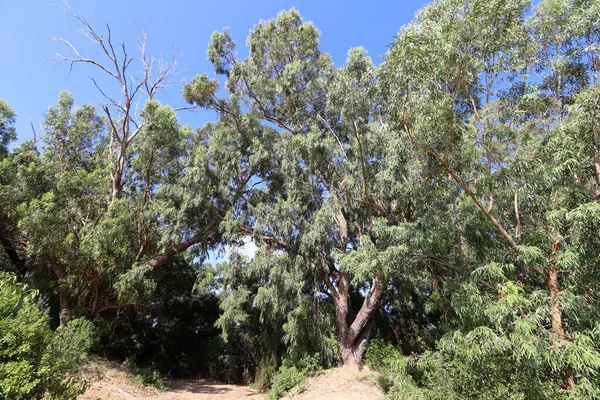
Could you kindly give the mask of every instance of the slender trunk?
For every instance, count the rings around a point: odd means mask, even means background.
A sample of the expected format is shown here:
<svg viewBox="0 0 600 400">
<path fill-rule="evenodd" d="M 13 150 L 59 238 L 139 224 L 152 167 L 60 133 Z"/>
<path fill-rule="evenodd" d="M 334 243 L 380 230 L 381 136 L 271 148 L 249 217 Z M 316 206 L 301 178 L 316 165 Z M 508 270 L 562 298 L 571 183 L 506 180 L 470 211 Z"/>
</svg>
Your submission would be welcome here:
<svg viewBox="0 0 600 400">
<path fill-rule="evenodd" d="M 91 311 L 91 318 L 94 318 L 97 313 L 98 309 L 99 295 L 99 279 L 97 279 L 94 283 L 94 296 Z"/>
<path fill-rule="evenodd" d="M 63 287 L 60 287 L 58 293 L 59 291 L 59 326 L 66 326 L 68 322 L 68 317 L 69 305 L 68 300 L 67 289 Z"/>
<path fill-rule="evenodd" d="M 548 275 L 547 284 L 551 300 L 551 331 L 555 337 L 556 340 L 566 340 L 562 317 L 562 312 L 558 303 L 557 298 L 560 292 L 558 281 L 558 270 L 557 266 L 553 265 Z M 567 364 L 564 368 L 561 374 L 563 385 L 565 389 L 571 389 L 575 384 L 575 380 L 571 366 Z"/>
<path fill-rule="evenodd" d="M 491 136 L 488 141 L 487 158 L 487 173 L 491 181 L 492 171 L 492 146 L 493 142 Z M 490 188 L 488 204 L 488 208 L 487 211 L 491 213 L 493 208 L 494 200 L 494 193 L 493 189 Z"/>
<path fill-rule="evenodd" d="M 519 185 L 518 181 L 515 188 L 514 199 L 514 209 L 516 221 L 515 234 L 515 239 L 519 239 L 521 235 L 521 223 L 519 207 Z"/>
<path fill-rule="evenodd" d="M 598 147 L 598 135 L 596 131 L 596 127 L 597 121 L 595 121 L 593 129 L 592 127 L 593 133 L 593 138 L 592 136 L 593 146 L 594 152 L 593 152 L 595 175 L 594 177 L 595 179 L 594 198 L 600 198 L 600 159 Z M 596 116 L 594 116 L 594 120 L 596 120 Z"/>
<path fill-rule="evenodd" d="M 51 270 L 58 282 L 59 310 L 59 326 L 66 326 L 68 319 L 68 314 L 70 308 L 68 298 L 68 288 L 61 281 L 67 277 L 66 272 L 64 268 L 60 263 L 56 262 L 49 262 L 48 265 L 49 269 Z"/>
<path fill-rule="evenodd" d="M 594 165 L 595 169 L 596 187 L 594 191 L 594 198 L 600 198 L 600 157 L 597 151 L 594 151 Z"/>
<path fill-rule="evenodd" d="M 122 176 L 123 172 L 121 166 L 119 165 L 117 170 L 112 176 L 112 187 L 111 200 L 111 204 L 117 199 L 121 198 L 122 184 Z"/>
</svg>

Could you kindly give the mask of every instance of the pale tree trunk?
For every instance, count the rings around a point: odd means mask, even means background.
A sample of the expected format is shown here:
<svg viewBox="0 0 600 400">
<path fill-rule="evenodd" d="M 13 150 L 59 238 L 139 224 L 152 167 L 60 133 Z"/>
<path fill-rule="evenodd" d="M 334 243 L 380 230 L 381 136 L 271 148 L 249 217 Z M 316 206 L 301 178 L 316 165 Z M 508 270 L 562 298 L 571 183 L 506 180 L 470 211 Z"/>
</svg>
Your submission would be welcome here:
<svg viewBox="0 0 600 400">
<path fill-rule="evenodd" d="M 65 12 L 77 20 L 82 26 L 81 33 L 101 50 L 104 58 L 93 59 L 83 56 L 74 44 L 63 38 L 56 39 L 68 49 L 69 53 L 57 54 L 59 61 L 68 63 L 72 66 L 81 63 L 93 66 L 119 88 L 120 96 L 114 97 L 108 94 L 110 92 L 100 87 L 92 76 L 91 80 L 105 102 L 101 106 L 105 113 L 108 124 L 111 131 L 111 152 L 112 150 L 112 140 L 116 140 L 116 146 L 114 150 L 117 156 L 111 175 L 111 186 L 110 205 L 123 196 L 123 179 L 126 178 L 128 150 L 133 140 L 139 133 L 142 125 L 135 122 L 135 109 L 138 102 L 152 100 L 158 91 L 177 83 L 176 79 L 179 60 L 174 52 L 171 62 L 165 62 L 149 55 L 146 50 L 146 36 L 143 32 L 139 39 L 140 54 L 136 57 L 130 56 L 124 43 L 116 50 L 113 45 L 112 32 L 108 24 L 104 33 L 95 30 L 82 15 L 73 12 L 69 5 L 65 2 L 62 7 Z M 138 71 L 134 61 L 141 63 Z"/>
<path fill-rule="evenodd" d="M 559 288 L 558 277 L 559 272 L 557 266 L 553 265 L 548 275 L 547 284 L 551 300 L 551 333 L 555 336 L 554 340 L 566 340 L 562 317 L 562 312 L 558 303 L 557 298 L 560 292 Z M 566 365 L 561 373 L 563 387 L 566 389 L 572 389 L 575 384 L 575 380 L 572 369 L 570 365 Z"/>
<path fill-rule="evenodd" d="M 119 165 L 118 168 L 116 172 L 111 176 L 111 181 L 112 185 L 111 196 L 110 204 L 111 204 L 121 197 L 122 185 L 122 177 L 123 173 L 122 169 Z"/>
<path fill-rule="evenodd" d="M 594 174 L 595 182 L 594 189 L 593 198 L 597 199 L 600 198 L 600 158 L 598 146 L 598 139 L 597 126 L 598 122 L 595 114 L 594 116 L 594 124 L 592 129 L 593 155 L 594 164 L 595 176 Z"/>
<path fill-rule="evenodd" d="M 58 282 L 59 310 L 59 326 L 66 326 L 68 319 L 68 314 L 70 308 L 68 298 L 68 288 L 60 281 L 68 277 L 64 268 L 60 263 L 56 262 L 49 262 L 48 266 Z"/>
</svg>

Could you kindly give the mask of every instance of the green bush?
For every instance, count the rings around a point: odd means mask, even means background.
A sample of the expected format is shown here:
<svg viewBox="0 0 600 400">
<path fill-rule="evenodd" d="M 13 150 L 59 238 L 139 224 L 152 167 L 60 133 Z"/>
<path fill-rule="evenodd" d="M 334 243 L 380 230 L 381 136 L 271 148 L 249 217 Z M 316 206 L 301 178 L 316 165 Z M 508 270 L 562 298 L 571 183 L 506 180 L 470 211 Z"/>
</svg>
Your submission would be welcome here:
<svg viewBox="0 0 600 400">
<path fill-rule="evenodd" d="M 376 371 L 383 372 L 391 372 L 398 369 L 399 367 L 404 365 L 404 359 L 403 355 L 396 347 L 380 338 L 375 338 L 369 342 L 365 355 L 365 364 Z"/>
<path fill-rule="evenodd" d="M 279 399 L 288 391 L 306 381 L 307 377 L 312 376 L 321 369 L 318 353 L 313 355 L 307 355 L 298 360 L 294 361 L 289 359 L 285 359 L 275 375 L 273 377 L 271 381 L 271 388 L 269 392 L 269 399 Z"/>
<path fill-rule="evenodd" d="M 376 383 L 380 386 L 384 393 L 388 393 L 394 385 L 395 377 L 404 372 L 406 364 L 403 354 L 394 346 L 377 337 L 371 341 L 368 345 L 365 357 L 365 361 L 366 365 L 380 373 Z"/>
<path fill-rule="evenodd" d="M 288 391 L 294 387 L 305 381 L 306 377 L 305 373 L 294 366 L 289 367 L 282 365 L 272 379 L 272 385 L 269 394 L 269 399 L 279 399 Z"/>
<path fill-rule="evenodd" d="M 39 306 L 37 293 L 16 281 L 14 276 L 0 273 L 0 399 L 20 400 L 41 399 L 50 399 L 61 400 L 74 399 L 85 390 L 85 383 L 67 374 L 76 367 L 78 362 L 92 346 L 96 340 L 95 331 L 91 322 L 81 319 L 73 320 L 66 326 L 52 332 L 48 311 Z"/>
<path fill-rule="evenodd" d="M 381 373 L 377 381 L 390 400 L 460 400 L 464 399 L 491 400 L 514 400 L 525 399 L 554 400 L 566 398 L 558 387 L 548 380 L 540 379 L 544 374 L 536 364 L 522 360 L 518 363 L 508 349 L 501 348 L 497 353 L 483 354 L 476 357 L 472 355 L 475 348 L 481 347 L 479 342 L 471 344 L 448 337 L 438 343 L 438 351 L 429 351 L 417 357 L 405 357 L 392 345 L 380 339 L 375 339 L 370 343 L 365 356 L 366 364 Z M 582 398 L 591 398 L 589 389 Z"/>
<path fill-rule="evenodd" d="M 159 390 L 164 390 L 164 387 L 161 374 L 154 368 L 150 367 L 141 367 L 137 365 L 131 358 L 127 358 L 123 364 L 123 366 L 128 372 L 133 383 L 142 386 L 152 386 Z"/>
</svg>

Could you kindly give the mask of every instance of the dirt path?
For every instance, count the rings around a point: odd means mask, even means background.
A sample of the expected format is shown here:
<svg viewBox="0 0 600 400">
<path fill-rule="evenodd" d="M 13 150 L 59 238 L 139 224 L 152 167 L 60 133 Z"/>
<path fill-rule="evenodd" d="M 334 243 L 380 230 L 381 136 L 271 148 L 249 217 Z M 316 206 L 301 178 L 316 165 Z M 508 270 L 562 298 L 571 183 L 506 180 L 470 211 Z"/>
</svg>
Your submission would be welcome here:
<svg viewBox="0 0 600 400">
<path fill-rule="evenodd" d="M 173 381 L 167 391 L 162 394 L 164 399 L 182 400 L 193 399 L 211 400 L 226 399 L 247 399 L 258 400 L 267 399 L 264 395 L 246 386 L 242 386 L 223 384 L 219 384 L 200 381 L 199 382 L 189 381 Z"/>
<path fill-rule="evenodd" d="M 87 390 L 78 400 L 137 400 L 141 399 L 170 400 L 266 400 L 267 396 L 248 387 L 210 382 L 205 380 L 164 380 L 165 391 L 158 391 L 151 387 L 144 387 L 136 386 L 122 367 L 115 363 L 96 358 L 81 372 L 81 377 L 91 383 Z M 360 372 L 353 371 L 346 368 L 335 368 L 324 371 L 317 376 L 309 379 L 305 384 L 289 393 L 286 399 L 303 400 L 381 400 L 385 397 L 376 384 L 377 374 L 367 368 Z"/>
<path fill-rule="evenodd" d="M 132 400 L 136 399 L 171 400 L 255 400 L 266 400 L 266 396 L 246 386 L 241 386 L 209 382 L 205 380 L 164 380 L 165 391 L 159 391 L 152 387 L 141 387 L 133 383 L 127 373 L 119 364 L 94 357 L 81 372 L 81 377 L 90 383 L 85 393 L 79 396 L 77 400 Z"/>
<path fill-rule="evenodd" d="M 236 400 L 246 399 L 251 400 L 263 400 L 267 397 L 248 387 L 233 385 L 212 383 L 204 381 L 194 381 L 186 380 L 184 381 L 178 381 L 166 382 L 165 391 L 160 392 L 150 388 L 140 388 L 121 382 L 94 382 L 83 395 L 79 396 L 77 400 L 110 400 L 133 399 L 178 400 L 223 400 L 227 399 Z"/>
</svg>

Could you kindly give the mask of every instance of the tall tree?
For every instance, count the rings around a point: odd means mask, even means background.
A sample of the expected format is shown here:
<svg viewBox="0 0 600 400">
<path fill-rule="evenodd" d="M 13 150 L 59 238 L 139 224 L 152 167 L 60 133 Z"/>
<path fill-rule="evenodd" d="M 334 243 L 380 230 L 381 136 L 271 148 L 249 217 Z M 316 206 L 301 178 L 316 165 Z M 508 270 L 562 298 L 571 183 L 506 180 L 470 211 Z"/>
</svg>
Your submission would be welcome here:
<svg viewBox="0 0 600 400">
<path fill-rule="evenodd" d="M 595 89 L 584 90 L 594 65 L 586 65 L 576 49 L 583 40 L 571 28 L 578 25 L 573 19 L 592 13 L 595 8 L 591 3 L 547 1 L 540 3 L 526 22 L 524 17 L 528 1 L 466 2 L 448 0 L 434 2 L 420 14 L 416 23 L 402 30 L 387 57 L 384 75 L 389 89 L 392 121 L 397 130 L 422 152 L 422 156 L 438 165 L 447 179 L 458 185 L 468 202 L 462 205 L 480 213 L 486 223 L 470 227 L 479 231 L 478 237 L 467 236 L 466 246 L 489 249 L 465 259 L 468 268 L 475 268 L 481 284 L 504 282 L 497 288 L 483 286 L 483 292 L 490 289 L 498 295 L 497 311 L 512 312 L 513 328 L 497 322 L 506 317 L 485 311 L 475 323 L 467 308 L 460 308 L 464 323 L 472 329 L 480 323 L 496 331 L 498 350 L 508 335 L 515 362 L 519 362 L 534 334 L 540 346 L 535 353 L 546 371 L 557 371 L 563 387 L 570 390 L 578 384 L 583 392 L 590 391 L 589 383 L 599 366 L 598 347 L 591 344 L 596 318 L 588 313 L 597 306 L 597 299 L 588 291 L 598 283 L 589 274 L 584 254 L 597 253 L 597 243 L 587 242 L 582 248 L 579 239 L 596 218 L 582 210 L 595 210 L 593 173 L 595 160 L 589 150 L 579 146 L 572 135 L 572 123 L 593 110 L 577 105 L 583 99 L 589 99 Z M 526 289 L 525 296 L 508 307 L 505 297 L 512 284 Z M 522 78 L 522 71 L 537 73 L 541 80 Z M 518 316 L 532 325 L 525 331 L 519 329 Z M 501 259 L 513 273 L 496 269 Z M 536 289 L 544 289 L 544 302 L 538 302 Z M 590 26 L 579 30 L 592 33 L 595 28 Z M 467 302 L 473 309 L 477 309 L 477 302 Z M 543 318 L 529 318 L 531 312 Z M 589 124 L 586 132 L 594 134 Z M 586 322 L 578 318 L 587 314 Z M 481 332 L 475 329 L 472 338 Z"/>
<path fill-rule="evenodd" d="M 329 300 L 333 306 L 339 355 L 342 364 L 360 369 L 366 344 L 373 331 L 373 317 L 376 311 L 398 293 L 392 279 L 417 280 L 424 258 L 420 251 L 412 252 L 411 240 L 425 246 L 429 239 L 415 234 L 416 220 L 427 215 L 426 206 L 415 211 L 416 200 L 425 200 L 426 194 L 414 191 L 416 180 L 425 179 L 421 167 L 410 158 L 410 149 L 381 123 L 375 67 L 363 48 L 351 49 L 345 67 L 334 68 L 330 57 L 318 49 L 319 31 L 310 23 L 303 21 L 296 10 L 290 10 L 269 21 L 259 23 L 248 36 L 249 56 L 243 60 L 237 58 L 234 43 L 227 31 L 214 33 L 208 54 L 218 74 L 226 76 L 225 86 L 228 96 L 218 97 L 218 82 L 203 75 L 197 77 L 183 89 L 188 102 L 218 111 L 221 120 L 204 128 L 213 131 L 219 146 L 215 161 L 227 157 L 236 175 L 230 182 L 230 189 L 240 194 L 238 202 L 224 220 L 227 239 L 234 242 L 248 236 L 261 245 L 257 258 L 247 263 L 234 262 L 229 266 L 234 269 L 247 268 L 259 286 L 252 302 L 264 314 L 281 320 L 311 297 L 315 306 Z M 252 291 L 231 281 L 227 282 L 225 307 L 241 307 Z M 226 276 L 240 276 L 231 271 Z M 239 314 L 226 311 L 232 317 Z"/>
</svg>

